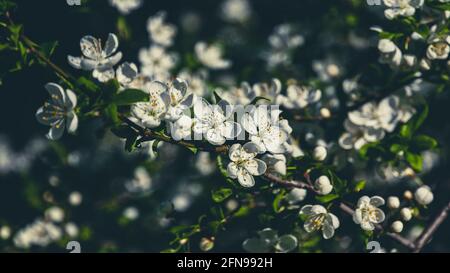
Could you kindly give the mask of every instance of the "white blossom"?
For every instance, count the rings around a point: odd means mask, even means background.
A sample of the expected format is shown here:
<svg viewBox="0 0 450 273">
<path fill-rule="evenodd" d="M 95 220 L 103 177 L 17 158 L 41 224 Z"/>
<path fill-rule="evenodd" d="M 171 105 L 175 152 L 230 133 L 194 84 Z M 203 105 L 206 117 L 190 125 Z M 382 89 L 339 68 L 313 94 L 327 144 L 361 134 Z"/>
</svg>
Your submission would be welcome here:
<svg viewBox="0 0 450 273">
<path fill-rule="evenodd" d="M 80 45 L 83 56 L 79 57 L 68 56 L 68 60 L 70 65 L 77 69 L 81 69 L 94 72 L 92 72 L 93 77 L 97 79 L 101 82 L 105 82 L 114 78 L 115 73 L 113 67 L 121 60 L 122 56 L 121 52 L 116 53 L 119 45 L 118 39 L 115 34 L 110 33 L 104 47 L 102 45 L 101 40 L 91 36 L 85 36 L 80 40 Z"/>
<path fill-rule="evenodd" d="M 110 4 L 118 9 L 120 13 L 126 15 L 130 13 L 132 11 L 139 8 L 142 5 L 143 1 L 141 0 L 109 0 Z"/>
<path fill-rule="evenodd" d="M 50 126 L 52 127 L 46 137 L 52 140 L 56 140 L 62 137 L 65 127 L 69 133 L 74 133 L 78 127 L 78 118 L 74 110 L 77 105 L 77 96 L 70 90 L 65 90 L 60 86 L 54 83 L 48 83 L 45 87 L 49 94 L 51 99 L 47 102 L 36 112 L 36 119 L 42 124 Z"/>
<path fill-rule="evenodd" d="M 378 48 L 380 52 L 380 62 L 388 64 L 393 67 L 397 67 L 401 65 L 403 55 L 401 51 L 391 40 L 387 39 L 381 39 L 378 44 Z"/>
<path fill-rule="evenodd" d="M 178 141 L 184 139 L 190 139 L 191 134 L 193 125 L 194 123 L 192 119 L 188 116 L 186 115 L 182 115 L 179 119 L 172 123 L 171 122 L 170 131 L 171 135 L 173 139 Z"/>
<path fill-rule="evenodd" d="M 239 87 L 234 86 L 227 90 L 218 92 L 222 99 L 223 99 L 229 102 L 234 105 L 247 105 L 251 103 L 255 98 L 255 93 L 248 83 L 247 82 L 243 82 Z"/>
<path fill-rule="evenodd" d="M 329 82 L 337 78 L 343 73 L 342 69 L 343 69 L 334 58 L 330 57 L 324 60 L 314 60 L 312 64 L 312 67 L 314 71 L 318 74 L 320 80 L 324 82 Z"/>
<path fill-rule="evenodd" d="M 281 96 L 281 101 L 282 105 L 288 109 L 302 109 L 306 107 L 311 104 L 318 102 L 321 98 L 322 94 L 320 90 L 313 90 L 305 86 L 289 85 L 287 89 L 287 96 Z"/>
<path fill-rule="evenodd" d="M 424 0 L 383 0 L 385 6 L 388 7 L 384 12 L 385 15 L 387 19 L 393 19 L 400 16 L 405 17 L 409 16 L 413 16 L 415 13 L 416 9 L 422 6 L 424 2 Z"/>
<path fill-rule="evenodd" d="M 206 81 L 208 77 L 208 72 L 205 70 L 201 70 L 195 73 L 190 72 L 186 70 L 182 70 L 178 75 L 177 77 L 184 80 L 188 83 L 188 92 L 194 94 L 199 97 L 205 97 L 208 93 L 208 87 Z"/>
<path fill-rule="evenodd" d="M 150 40 L 154 43 L 164 47 L 172 46 L 174 38 L 176 34 L 177 30 L 175 26 L 170 24 L 165 23 L 166 16 L 166 12 L 160 11 L 155 15 L 149 18 L 147 22 L 147 29 L 150 36 Z"/>
<path fill-rule="evenodd" d="M 258 83 L 254 84 L 252 88 L 256 97 L 263 97 L 268 100 L 272 102 L 277 103 L 279 99 L 280 94 L 282 87 L 280 80 L 273 78 L 270 83 L 271 84 L 265 83 Z"/>
<path fill-rule="evenodd" d="M 131 119 L 144 126 L 150 128 L 154 128 L 159 126 L 166 113 L 170 103 L 170 99 L 167 94 L 167 86 L 161 82 L 155 81 L 146 84 L 144 91 L 149 93 L 149 102 L 139 102 L 132 105 L 131 110 L 132 115 Z"/>
<path fill-rule="evenodd" d="M 300 213 L 301 215 L 305 215 L 307 217 L 304 225 L 304 229 L 309 233 L 316 231 L 321 230 L 324 239 L 329 239 L 333 237 L 335 232 L 335 229 L 339 228 L 340 224 L 339 219 L 333 214 L 328 212 L 327 209 L 320 205 L 306 205 L 301 208 Z"/>
<path fill-rule="evenodd" d="M 44 247 L 55 241 L 59 240 L 62 236 L 62 231 L 59 227 L 54 224 L 50 222 L 44 221 L 38 218 L 36 221 L 22 229 L 18 231 L 15 235 L 13 239 L 15 245 L 20 248 L 29 248 L 34 245 Z"/>
<path fill-rule="evenodd" d="M 232 64 L 231 61 L 223 59 L 223 53 L 221 47 L 215 44 L 209 45 L 204 42 L 197 42 L 195 45 L 195 52 L 197 57 L 200 62 L 208 68 L 216 70 L 225 69 L 229 68 Z"/>
<path fill-rule="evenodd" d="M 133 178 L 125 182 L 125 187 L 129 192 L 134 193 L 140 193 L 149 191 L 152 185 L 152 180 L 146 168 L 142 167 L 139 167 L 135 169 Z"/>
<path fill-rule="evenodd" d="M 237 23 L 244 23 L 249 20 L 252 12 L 250 5 L 248 0 L 227 0 L 222 4 L 221 9 L 222 7 L 221 13 L 222 17 L 227 21 L 232 23 L 236 22 Z"/>
<path fill-rule="evenodd" d="M 169 121 L 176 121 L 194 104 L 195 96 L 191 93 L 187 92 L 188 87 L 187 82 L 181 79 L 176 78 L 170 85 L 166 92 L 170 100 L 169 105 L 167 112 L 163 118 Z"/>
<path fill-rule="evenodd" d="M 282 124 L 279 119 L 281 111 L 277 110 L 268 109 L 268 107 L 263 106 L 259 106 L 253 109 L 250 113 L 245 113 L 242 118 L 241 122 L 242 126 L 250 135 L 250 140 L 258 146 L 262 152 L 270 152 L 274 154 L 283 153 L 287 151 L 283 144 L 288 140 L 289 133 L 285 131 Z"/>
<path fill-rule="evenodd" d="M 286 163 L 287 165 L 287 160 L 285 156 L 282 154 L 274 154 L 276 155 L 268 154 L 264 154 L 262 158 L 261 159 L 266 163 L 267 167 L 267 172 L 273 174 L 278 175 L 282 175 L 282 176 L 286 175 L 287 168 Z"/>
<path fill-rule="evenodd" d="M 175 67 L 177 60 L 177 56 L 174 54 L 166 52 L 165 48 L 157 45 L 151 45 L 148 49 L 144 48 L 139 51 L 139 60 L 141 63 L 141 73 L 146 76 L 151 77 L 156 80 L 164 81 L 170 77 L 170 71 Z"/>
<path fill-rule="evenodd" d="M 438 60 L 445 60 L 448 58 L 450 51 L 450 34 L 445 37 L 435 37 L 435 35 L 431 35 L 429 42 L 430 43 L 427 49 L 427 50 L 426 54 L 428 59 L 433 60 L 437 59 Z"/>
<path fill-rule="evenodd" d="M 139 75 L 139 72 L 137 66 L 133 63 L 131 63 L 125 62 L 118 67 L 116 71 L 116 78 L 120 85 L 125 88 L 129 87 L 133 82 Z"/>
<path fill-rule="evenodd" d="M 223 100 L 216 105 L 210 105 L 205 99 L 199 99 L 194 105 L 194 112 L 195 116 L 193 129 L 195 133 L 205 136 L 206 140 L 213 145 L 221 145 L 225 143 L 227 139 L 232 139 L 241 133 L 241 127 L 238 123 L 228 120 L 232 116 L 231 105 L 227 102 Z"/>
<path fill-rule="evenodd" d="M 251 142 L 244 145 L 236 144 L 232 145 L 229 151 L 229 157 L 231 161 L 228 165 L 227 170 L 229 177 L 233 179 L 237 178 L 239 183 L 244 187 L 253 187 L 255 183 L 254 176 L 258 176 L 262 175 L 266 172 L 267 168 L 266 163 L 259 159 L 255 158 L 260 151 L 257 145 Z"/>
<path fill-rule="evenodd" d="M 361 225 L 361 228 L 364 230 L 370 231 L 375 229 L 375 224 L 378 224 L 384 221 L 385 217 L 384 212 L 377 207 L 384 205 L 385 202 L 384 199 L 378 196 L 374 196 L 370 198 L 367 196 L 363 196 L 358 200 L 357 206 L 353 215 L 353 221 L 357 224 Z"/>
</svg>

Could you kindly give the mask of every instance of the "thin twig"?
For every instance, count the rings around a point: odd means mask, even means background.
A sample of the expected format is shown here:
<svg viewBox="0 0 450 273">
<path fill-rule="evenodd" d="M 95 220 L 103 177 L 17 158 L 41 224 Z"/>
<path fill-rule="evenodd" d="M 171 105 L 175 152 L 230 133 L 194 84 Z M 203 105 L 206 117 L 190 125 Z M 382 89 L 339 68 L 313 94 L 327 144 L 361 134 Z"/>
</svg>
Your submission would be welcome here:
<svg viewBox="0 0 450 273">
<path fill-rule="evenodd" d="M 415 243 L 415 247 L 414 251 L 415 253 L 419 253 L 422 249 L 430 240 L 433 235 L 441 224 L 445 221 L 449 214 L 450 208 L 450 201 L 441 211 L 437 216 L 430 224 L 422 233 L 418 238 Z"/>
</svg>

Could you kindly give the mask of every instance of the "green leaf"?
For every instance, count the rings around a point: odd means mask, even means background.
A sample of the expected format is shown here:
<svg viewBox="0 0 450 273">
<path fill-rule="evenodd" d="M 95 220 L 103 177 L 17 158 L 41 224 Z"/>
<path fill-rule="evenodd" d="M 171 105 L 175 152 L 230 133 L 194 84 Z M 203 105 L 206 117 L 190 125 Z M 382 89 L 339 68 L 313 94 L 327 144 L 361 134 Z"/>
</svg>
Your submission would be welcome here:
<svg viewBox="0 0 450 273">
<path fill-rule="evenodd" d="M 220 189 L 213 191 L 212 192 L 212 198 L 214 202 L 219 203 L 223 202 L 224 201 L 229 197 L 231 196 L 233 192 L 232 189 L 228 188 L 220 188 Z"/>
<path fill-rule="evenodd" d="M 357 182 L 354 188 L 354 192 L 359 192 L 364 189 L 366 185 L 366 181 L 364 180 L 360 180 L 362 181 Z"/>
<path fill-rule="evenodd" d="M 421 151 L 436 148 L 438 145 L 438 141 L 433 138 L 429 136 L 425 135 L 419 135 L 415 137 L 414 136 L 413 143 L 418 150 Z"/>
<path fill-rule="evenodd" d="M 286 207 L 282 206 L 282 200 L 283 200 L 285 196 L 285 192 L 283 191 L 281 191 L 275 198 L 272 204 L 273 209 L 275 213 L 281 213 L 285 208 Z"/>
<path fill-rule="evenodd" d="M 254 105 L 261 100 L 265 100 L 270 102 L 270 99 L 266 98 L 267 97 L 257 96 L 259 97 L 255 97 L 250 103 L 250 105 Z"/>
<path fill-rule="evenodd" d="M 58 41 L 52 41 L 54 42 L 49 42 L 41 44 L 40 48 L 42 53 L 47 57 L 49 57 L 53 54 L 56 49 L 58 45 Z"/>
<path fill-rule="evenodd" d="M 416 154 L 409 152 L 407 152 L 406 155 L 406 159 L 407 161 L 410 165 L 415 171 L 420 172 L 422 169 L 422 160 L 423 162 L 421 155 Z"/>
<path fill-rule="evenodd" d="M 111 123 L 116 124 L 116 125 L 120 123 L 120 120 L 118 116 L 118 112 L 117 105 L 113 104 L 110 104 L 105 110 L 105 115 L 109 120 Z"/>
<path fill-rule="evenodd" d="M 429 108 L 427 104 L 426 103 L 423 107 L 423 108 L 419 115 L 413 119 L 412 124 L 412 128 L 415 132 L 418 128 L 420 128 L 423 123 L 426 119 L 428 115 L 429 111 Z"/>
<path fill-rule="evenodd" d="M 400 127 L 400 137 L 401 135 L 404 139 L 405 138 L 409 139 L 411 137 L 412 133 L 412 125 L 410 124 L 405 124 Z"/>
<path fill-rule="evenodd" d="M 126 125 L 121 125 L 117 127 L 111 129 L 111 132 L 115 135 L 120 138 L 125 139 L 131 136 L 136 135 L 136 133 L 133 129 Z"/>
<path fill-rule="evenodd" d="M 142 90 L 134 89 L 128 89 L 119 93 L 115 96 L 113 100 L 117 105 L 121 106 L 126 105 L 130 105 L 138 102 L 147 101 L 149 100 L 149 95 L 143 91 Z"/>
<path fill-rule="evenodd" d="M 131 152 L 133 152 L 136 148 L 137 141 L 138 135 L 136 134 L 131 136 L 130 136 L 126 139 L 125 146 L 126 151 Z"/>
<path fill-rule="evenodd" d="M 338 196 L 340 195 L 334 194 L 327 194 L 329 195 L 321 196 L 316 196 L 316 200 L 322 203 L 328 203 L 340 197 Z"/>
<path fill-rule="evenodd" d="M 89 91 L 94 92 L 95 92 L 99 91 L 99 87 L 92 81 L 88 79 L 85 77 L 80 77 L 77 81 L 81 88 L 86 89 Z"/>
<path fill-rule="evenodd" d="M 392 153 L 397 154 L 400 152 L 405 150 L 405 147 L 404 146 L 400 144 L 395 143 L 391 145 L 390 150 Z"/>
</svg>

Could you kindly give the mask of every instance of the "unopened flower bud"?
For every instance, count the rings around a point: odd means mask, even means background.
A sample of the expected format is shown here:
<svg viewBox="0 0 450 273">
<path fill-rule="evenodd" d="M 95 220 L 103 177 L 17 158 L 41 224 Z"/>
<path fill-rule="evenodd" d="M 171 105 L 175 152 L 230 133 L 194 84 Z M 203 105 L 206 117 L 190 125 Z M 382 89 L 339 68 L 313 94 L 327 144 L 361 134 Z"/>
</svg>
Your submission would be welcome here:
<svg viewBox="0 0 450 273">
<path fill-rule="evenodd" d="M 321 146 L 318 146 L 314 149 L 313 154 L 313 158 L 318 161 L 324 161 L 326 159 L 327 155 L 327 149 L 325 147 Z"/>
<path fill-rule="evenodd" d="M 402 220 L 407 221 L 411 220 L 412 216 L 412 212 L 410 208 L 402 208 L 400 212 L 400 213 Z"/>
<path fill-rule="evenodd" d="M 331 117 L 331 113 L 329 109 L 324 107 L 325 108 L 321 108 L 320 111 L 320 113 L 323 118 L 329 118 Z"/>
<path fill-rule="evenodd" d="M 319 194 L 324 195 L 326 195 L 330 193 L 333 189 L 333 187 L 328 177 L 326 176 L 321 176 L 315 181 L 315 185 L 314 185 Z"/>
<path fill-rule="evenodd" d="M 406 200 L 411 200 L 413 199 L 413 195 L 411 191 L 407 190 L 408 191 L 405 191 L 403 195 Z"/>
<path fill-rule="evenodd" d="M 214 248 L 214 237 L 210 238 L 207 238 L 205 237 L 201 239 L 200 244 L 199 246 L 202 251 L 207 252 Z"/>
<path fill-rule="evenodd" d="M 433 200 L 434 198 L 433 194 L 428 186 L 421 186 L 421 187 L 417 189 L 414 195 L 415 199 L 418 203 L 422 205 L 426 205 L 430 204 Z"/>
<path fill-rule="evenodd" d="M 392 223 L 391 227 L 392 231 L 397 232 L 395 233 L 399 233 L 402 232 L 403 228 L 403 223 L 400 221 L 396 221 Z"/>
<path fill-rule="evenodd" d="M 387 202 L 387 206 L 391 209 L 396 209 L 400 207 L 400 201 L 398 197 L 394 196 L 390 196 L 389 198 L 388 196 Z"/>
</svg>

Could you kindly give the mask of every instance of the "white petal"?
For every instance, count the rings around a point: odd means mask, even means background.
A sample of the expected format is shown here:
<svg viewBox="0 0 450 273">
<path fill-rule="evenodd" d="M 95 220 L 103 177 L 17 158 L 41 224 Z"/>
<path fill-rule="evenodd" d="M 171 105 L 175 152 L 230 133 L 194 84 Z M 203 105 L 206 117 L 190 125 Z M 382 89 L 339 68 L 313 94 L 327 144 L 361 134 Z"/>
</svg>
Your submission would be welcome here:
<svg viewBox="0 0 450 273">
<path fill-rule="evenodd" d="M 311 205 L 306 205 L 302 207 L 299 213 L 302 214 L 309 216 L 314 215 L 313 211 L 312 210 L 313 206 Z"/>
<path fill-rule="evenodd" d="M 69 133 L 73 133 L 77 130 L 78 126 L 78 118 L 76 114 L 72 113 L 70 114 L 69 114 L 67 118 L 67 122 L 66 127 L 67 125 L 67 130 Z"/>
<path fill-rule="evenodd" d="M 49 138 L 51 140 L 56 140 L 62 137 L 65 127 L 65 122 L 64 120 L 60 120 L 60 121 L 50 128 L 49 133 L 48 131 L 47 138 Z"/>
<path fill-rule="evenodd" d="M 241 155 L 241 144 L 234 144 L 230 147 L 229 152 L 229 156 L 230 160 L 235 162 L 239 160 Z"/>
<path fill-rule="evenodd" d="M 365 204 L 369 204 L 370 202 L 370 198 L 367 196 L 363 196 L 358 200 L 357 205 L 358 208 Z"/>
<path fill-rule="evenodd" d="M 203 98 L 202 98 L 198 100 L 197 101 L 194 105 L 194 113 L 196 117 L 200 119 L 204 119 L 206 117 L 211 115 L 212 114 L 212 110 L 210 104 Z"/>
<path fill-rule="evenodd" d="M 241 120 L 241 124 L 244 129 L 250 134 L 253 135 L 257 135 L 258 133 L 257 127 L 252 117 L 247 113 L 245 113 L 242 118 Z"/>
<path fill-rule="evenodd" d="M 238 173 L 239 169 L 237 165 L 233 162 L 232 162 L 228 164 L 227 169 L 227 174 L 228 174 L 230 178 L 234 179 L 237 178 Z"/>
<path fill-rule="evenodd" d="M 66 95 L 63 88 L 59 85 L 54 83 L 47 83 L 45 86 L 45 87 L 49 94 L 53 103 L 61 107 L 63 107 L 65 104 L 66 99 Z"/>
<path fill-rule="evenodd" d="M 68 89 L 67 91 L 66 89 L 66 106 L 68 110 L 70 110 L 76 107 L 77 103 L 77 98 L 74 92 Z"/>
<path fill-rule="evenodd" d="M 113 54 L 117 49 L 119 45 L 119 42 L 117 36 L 114 34 L 110 33 L 106 42 L 104 52 L 107 57 Z"/>
<path fill-rule="evenodd" d="M 80 45 L 83 55 L 90 59 L 97 59 L 101 54 L 100 50 L 102 50 L 98 47 L 100 47 L 99 40 L 94 37 L 88 35 L 83 37 L 80 41 Z"/>
<path fill-rule="evenodd" d="M 231 140 L 237 137 L 241 132 L 241 128 L 239 124 L 235 122 L 228 121 L 224 123 L 222 129 L 221 127 L 222 135 L 225 137 L 229 140 Z"/>
<path fill-rule="evenodd" d="M 324 239 L 329 239 L 333 237 L 334 236 L 334 232 L 335 230 L 332 225 L 324 224 L 322 228 L 322 234 Z"/>
<path fill-rule="evenodd" d="M 238 182 L 244 187 L 252 187 L 256 184 L 255 183 L 253 176 L 248 173 L 245 169 L 240 169 L 237 176 L 238 178 Z"/>
<path fill-rule="evenodd" d="M 340 222 L 338 218 L 333 214 L 332 213 L 328 213 L 325 220 L 327 223 L 335 229 L 339 228 L 340 224 Z"/>
<path fill-rule="evenodd" d="M 255 176 L 259 176 L 265 173 L 267 169 L 267 165 L 261 160 L 257 159 L 253 159 L 251 160 L 247 160 L 244 164 L 245 169 L 252 175 Z"/>
<path fill-rule="evenodd" d="M 382 197 L 378 196 L 374 196 L 370 198 L 370 204 L 376 207 L 377 207 L 381 206 L 385 204 L 385 200 Z"/>
<path fill-rule="evenodd" d="M 361 227 L 362 229 L 367 231 L 371 231 L 375 229 L 375 226 L 373 225 L 374 224 L 368 221 L 364 221 L 362 222 L 361 223 Z"/>
<path fill-rule="evenodd" d="M 69 55 L 68 57 L 68 61 L 70 65 L 76 69 L 80 69 L 82 68 L 81 65 L 81 58 L 79 57 L 74 57 Z"/>
<path fill-rule="evenodd" d="M 214 145 L 221 145 L 225 143 L 226 141 L 225 137 L 222 136 L 222 134 L 221 130 L 215 129 L 208 129 L 206 133 L 206 137 L 207 141 Z"/>
</svg>

